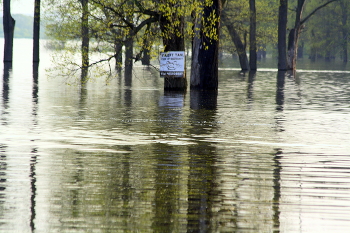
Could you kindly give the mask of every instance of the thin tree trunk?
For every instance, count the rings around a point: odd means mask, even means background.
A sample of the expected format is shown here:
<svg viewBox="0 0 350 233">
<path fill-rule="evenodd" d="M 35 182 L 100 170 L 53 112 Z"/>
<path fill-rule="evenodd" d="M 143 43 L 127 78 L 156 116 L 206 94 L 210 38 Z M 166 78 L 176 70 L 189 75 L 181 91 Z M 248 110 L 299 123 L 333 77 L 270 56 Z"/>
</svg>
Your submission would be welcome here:
<svg viewBox="0 0 350 233">
<path fill-rule="evenodd" d="M 287 22 L 288 4 L 288 0 L 280 0 L 279 10 L 278 29 L 278 70 L 283 71 L 283 70 L 287 70 L 287 53 L 286 55 L 287 47 L 286 37 L 287 33 Z"/>
<path fill-rule="evenodd" d="M 236 48 L 242 72 L 243 71 L 248 71 L 249 69 L 249 64 L 247 55 L 246 51 L 246 47 L 244 43 L 242 41 L 239 35 L 233 26 L 229 21 L 225 11 L 223 11 L 221 15 L 221 19 L 227 28 L 231 38 Z"/>
<path fill-rule="evenodd" d="M 34 14 L 33 31 L 33 62 L 39 62 L 40 58 L 39 56 L 40 46 L 40 0 L 35 0 Z"/>
<path fill-rule="evenodd" d="M 11 0 L 3 0 L 3 23 L 4 37 L 5 41 L 4 44 L 4 56 L 3 61 L 6 62 L 12 62 L 13 58 L 13 40 L 14 36 L 15 20 L 12 18 L 11 13 Z"/>
<path fill-rule="evenodd" d="M 203 26 L 201 23 L 202 19 L 198 19 L 195 27 L 199 28 L 200 35 L 195 35 L 193 42 L 192 57 L 191 80 L 191 89 L 208 90 L 217 90 L 218 86 L 218 55 L 219 39 L 215 40 L 207 37 L 203 32 Z M 207 19 L 211 14 L 215 14 L 216 17 L 220 17 L 222 7 L 221 0 L 213 0 L 212 5 L 204 7 L 202 18 Z M 220 29 L 220 22 L 218 21 L 214 27 L 218 34 Z"/>
<path fill-rule="evenodd" d="M 89 14 L 88 4 L 88 0 L 81 0 L 82 8 L 82 24 L 81 28 L 82 38 L 82 45 L 81 49 L 82 57 L 82 66 L 81 83 L 84 84 L 87 82 L 88 69 L 89 65 L 89 22 L 88 18 Z"/>
<path fill-rule="evenodd" d="M 257 70 L 257 52 L 256 33 L 256 13 L 255 0 L 249 0 L 250 10 L 250 53 L 249 60 L 250 70 Z"/>
<path fill-rule="evenodd" d="M 305 3 L 305 0 L 298 0 L 296 12 L 295 24 L 293 29 L 290 30 L 289 37 L 288 46 L 287 61 L 288 69 L 291 70 L 295 70 L 296 68 L 296 64 L 298 48 L 298 43 L 301 30 L 302 26 L 302 15 Z"/>
</svg>

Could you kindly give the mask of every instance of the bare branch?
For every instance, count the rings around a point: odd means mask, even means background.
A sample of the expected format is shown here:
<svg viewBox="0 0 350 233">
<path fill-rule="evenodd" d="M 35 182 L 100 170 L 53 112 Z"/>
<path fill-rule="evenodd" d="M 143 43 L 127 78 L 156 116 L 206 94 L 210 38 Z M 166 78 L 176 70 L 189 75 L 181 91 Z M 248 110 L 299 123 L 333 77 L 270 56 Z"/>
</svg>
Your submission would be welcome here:
<svg viewBox="0 0 350 233">
<path fill-rule="evenodd" d="M 315 11 L 313 11 L 300 22 L 300 24 L 304 24 L 307 20 L 319 10 L 325 7 L 329 4 L 333 2 L 337 1 L 339 0 L 331 0 L 325 3 L 326 4 L 321 5 L 315 9 L 313 10 Z"/>
</svg>

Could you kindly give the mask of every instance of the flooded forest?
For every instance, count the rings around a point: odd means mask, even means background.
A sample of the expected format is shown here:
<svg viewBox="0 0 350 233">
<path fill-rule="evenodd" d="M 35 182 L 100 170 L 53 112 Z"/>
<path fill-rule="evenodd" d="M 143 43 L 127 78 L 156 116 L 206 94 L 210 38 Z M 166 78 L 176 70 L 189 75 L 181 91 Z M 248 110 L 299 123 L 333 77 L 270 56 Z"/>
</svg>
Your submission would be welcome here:
<svg viewBox="0 0 350 233">
<path fill-rule="evenodd" d="M 3 0 L 3 36 L 0 48 L 3 58 L 0 85 L 0 232 L 346 232 L 350 230 L 350 144 L 350 67 L 348 60 L 349 22 L 350 3 L 346 0 L 235 0 L 156 1 L 68 0 L 33 0 L 31 38 L 19 38 L 16 29 L 16 15 L 11 15 L 11 0 Z"/>
</svg>

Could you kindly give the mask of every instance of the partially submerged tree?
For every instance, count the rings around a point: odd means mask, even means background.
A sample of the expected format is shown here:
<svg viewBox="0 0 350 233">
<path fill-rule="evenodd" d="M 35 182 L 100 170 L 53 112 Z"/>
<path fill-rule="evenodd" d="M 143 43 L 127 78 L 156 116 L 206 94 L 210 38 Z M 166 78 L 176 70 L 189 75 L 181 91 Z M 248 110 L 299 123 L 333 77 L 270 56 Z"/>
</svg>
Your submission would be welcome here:
<svg viewBox="0 0 350 233">
<path fill-rule="evenodd" d="M 305 5 L 306 0 L 298 0 L 297 3 L 295 15 L 294 27 L 290 30 L 288 38 L 287 59 L 287 69 L 291 70 L 295 70 L 296 68 L 296 64 L 298 47 L 298 43 L 302 29 L 304 26 L 305 22 L 311 18 L 316 12 L 325 7 L 329 4 L 339 0 L 331 0 L 324 3 L 317 7 L 310 13 L 305 17 L 303 19 L 303 13 Z M 286 1 L 288 0 L 283 0 Z"/>
<path fill-rule="evenodd" d="M 248 5 L 248 0 L 237 0 L 233 1 L 228 1 L 221 15 L 221 20 L 223 28 L 223 32 L 229 35 L 234 45 L 234 49 L 237 53 L 242 71 L 248 71 L 252 66 L 252 70 L 256 70 L 257 66 L 256 62 L 259 58 L 257 53 L 266 50 L 266 44 L 272 44 L 277 41 L 276 37 L 277 13 L 276 15 L 277 6 L 274 1 L 266 0 L 250 0 Z M 250 55 L 250 62 L 248 61 L 247 48 L 248 47 Z"/>
<path fill-rule="evenodd" d="M 153 44 L 151 43 L 157 36 L 162 38 L 164 51 L 179 50 L 184 51 L 184 38 L 187 36 L 193 36 L 193 24 L 190 20 L 185 23 L 185 19 L 190 19 L 191 15 L 198 16 L 202 10 L 205 17 L 200 19 L 207 24 L 200 29 L 206 40 L 203 48 L 207 49 L 206 53 L 212 51 L 216 52 L 210 48 L 212 44 L 217 47 L 218 43 L 216 38 L 219 27 L 219 12 L 217 9 L 221 9 L 221 1 L 205 0 L 196 0 L 190 3 L 185 0 L 177 1 L 169 0 L 155 1 L 157 0 L 141 1 L 133 0 L 123 1 L 101 0 L 90 0 L 89 4 L 91 8 L 89 11 L 89 17 L 95 22 L 90 24 L 91 35 L 97 42 L 101 40 L 101 44 L 113 44 L 115 49 L 111 51 L 107 49 L 108 53 L 106 57 L 94 62 L 90 62 L 89 67 L 105 61 L 109 62 L 113 58 L 121 57 L 117 54 L 122 50 L 120 45 L 124 45 L 126 53 L 124 65 L 125 69 L 125 77 L 130 76 L 129 69 L 134 61 L 139 61 L 146 50 L 150 51 Z M 49 26 L 48 31 L 57 38 L 61 38 L 66 34 L 68 39 L 74 40 L 79 33 L 76 33 L 78 20 L 74 11 L 74 14 L 71 8 L 65 6 L 73 6 L 79 11 L 76 7 L 76 0 L 64 0 L 65 4 L 59 4 L 62 13 L 57 19 L 53 13 L 52 16 L 53 23 Z M 186 89 L 186 79 L 173 79 L 165 78 L 165 89 Z M 216 62 L 210 62 L 202 67 L 214 66 L 217 71 Z M 199 58 L 198 64 L 205 61 L 201 58 Z M 51 0 L 47 0 L 54 4 L 58 4 Z M 216 10 L 212 10 L 210 6 L 214 6 Z M 69 33 L 64 33 L 66 27 Z M 101 51 L 100 46 L 95 50 Z M 69 17 L 75 19 L 67 21 Z M 116 46 L 116 42 L 121 44 Z M 217 78 L 217 74 L 213 75 Z"/>
<path fill-rule="evenodd" d="M 234 43 L 239 60 L 241 69 L 243 71 L 247 71 L 249 70 L 249 66 L 248 57 L 246 51 L 246 43 L 243 42 L 240 35 L 237 31 L 231 21 L 230 23 L 229 17 L 226 12 L 225 9 L 222 13 L 221 18 L 222 23 L 226 26 L 227 29 L 233 43 Z"/>
<path fill-rule="evenodd" d="M 185 28 L 184 15 L 177 11 L 172 12 L 168 14 L 161 13 L 159 23 L 162 35 L 162 39 L 164 48 L 164 52 L 173 51 L 185 51 L 185 41 L 184 32 Z M 184 71 L 184 77 L 164 77 L 164 90 L 186 90 L 187 84 L 186 74 Z M 163 1 L 165 9 L 172 9 L 170 8 L 176 9 L 176 3 L 169 1 Z"/>
<path fill-rule="evenodd" d="M 204 5 L 203 10 L 195 17 L 194 32 L 192 51 L 191 80 L 191 89 L 210 90 L 217 90 L 218 86 L 218 54 L 219 42 L 220 18 L 222 7 L 222 0 L 214 0 Z"/>
</svg>

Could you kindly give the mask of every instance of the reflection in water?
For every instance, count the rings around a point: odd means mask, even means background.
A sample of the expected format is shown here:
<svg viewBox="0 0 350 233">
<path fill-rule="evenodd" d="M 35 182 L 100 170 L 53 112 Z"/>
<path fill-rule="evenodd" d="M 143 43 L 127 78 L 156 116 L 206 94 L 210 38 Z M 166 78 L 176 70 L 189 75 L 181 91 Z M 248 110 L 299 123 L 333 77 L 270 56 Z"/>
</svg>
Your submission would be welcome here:
<svg viewBox="0 0 350 233">
<path fill-rule="evenodd" d="M 195 90 L 191 90 L 190 95 L 190 108 L 195 110 L 204 109 L 211 110 L 215 110 L 217 107 L 217 100 L 218 92 L 216 91 L 205 91 Z"/>
<path fill-rule="evenodd" d="M 286 71 L 278 71 L 277 75 L 277 79 L 276 96 L 276 110 L 279 111 L 283 111 L 284 99 L 284 91 L 285 79 Z"/>
<path fill-rule="evenodd" d="M 86 112 L 87 98 L 88 91 L 85 85 L 80 87 L 79 99 L 78 114 L 78 115 L 80 119 L 84 119 L 85 117 Z"/>
<path fill-rule="evenodd" d="M 6 114 L 6 109 L 8 108 L 9 96 L 10 86 L 9 88 L 10 82 L 10 76 L 12 69 L 12 62 L 4 62 L 3 77 L 3 81 L 2 96 L 3 108 L 3 112 L 0 114 L 2 115 Z M 2 124 L 6 124 L 6 122 L 2 122 Z"/>
<path fill-rule="evenodd" d="M 185 94 L 184 92 L 180 92 L 166 91 L 159 101 L 159 108 L 160 106 L 158 118 L 160 123 L 159 128 L 163 128 L 163 131 L 169 130 L 168 127 L 169 127 L 173 128 L 174 132 L 181 130 L 181 123 L 183 119 L 183 110 L 185 98 Z M 171 124 L 165 125 L 161 122 L 171 122 Z"/>
<path fill-rule="evenodd" d="M 215 147 L 209 145 L 211 144 L 204 142 L 197 145 L 189 146 L 189 157 L 188 194 L 188 205 L 187 220 L 188 218 L 187 232 L 210 232 L 210 223 L 213 215 L 212 210 L 213 199 L 217 193 L 215 186 L 215 159 L 216 153 Z"/>
<path fill-rule="evenodd" d="M 2 82 L 2 108 L 0 114 L 1 125 L 7 126 L 6 125 L 8 124 L 8 120 L 6 115 L 8 115 L 9 102 L 9 98 L 10 86 L 9 88 L 10 79 L 12 68 L 12 63 L 10 62 L 4 62 L 3 78 Z M 7 180 L 6 175 L 6 171 L 8 166 L 7 157 L 7 148 L 8 146 L 4 143 L 3 139 L 0 145 L 0 202 L 1 210 L 5 209 L 3 205 L 5 201 L 5 196 L 4 192 L 6 189 L 6 184 Z M 0 216 L 4 215 L 3 211 L 0 211 Z"/>
<path fill-rule="evenodd" d="M 249 71 L 248 81 L 247 96 L 248 104 L 252 102 L 253 100 L 253 90 L 254 82 L 256 74 L 256 71 Z"/>
<path fill-rule="evenodd" d="M 31 192 L 30 205 L 30 209 L 31 213 L 30 220 L 30 228 L 32 232 L 35 231 L 36 208 L 36 201 L 37 189 L 36 184 L 37 180 L 36 175 L 36 168 L 38 157 L 38 148 L 34 147 L 31 152 L 30 167 L 30 175 L 29 173 L 30 181 Z M 39 62 L 34 62 L 33 65 L 33 74 L 32 97 L 32 101 L 33 105 L 32 109 L 33 123 L 33 128 L 37 126 L 38 126 L 38 121 L 37 117 L 39 101 L 39 95 L 38 97 L 39 87 Z"/>
<path fill-rule="evenodd" d="M 31 150 L 32 158 L 31 156 L 30 172 L 30 176 L 29 174 L 30 180 L 31 193 L 30 204 L 30 209 L 31 213 L 30 220 L 30 225 L 31 231 L 34 231 L 35 229 L 36 209 L 36 198 L 37 192 L 36 181 L 37 183 L 36 174 L 36 167 L 38 155 L 37 154 L 37 148 L 33 148 L 32 152 Z"/>
<path fill-rule="evenodd" d="M 32 94 L 33 98 L 33 102 L 36 104 L 38 104 L 38 99 L 39 83 L 39 62 L 34 62 L 33 65 L 33 90 Z"/>
<path fill-rule="evenodd" d="M 216 147 L 209 142 L 205 141 L 200 141 L 195 144 L 188 147 L 189 164 L 188 187 L 188 208 L 187 217 L 188 221 L 187 228 L 187 232 L 210 232 L 213 204 L 214 203 L 213 198 L 218 194 L 215 188 L 216 169 L 215 165 L 216 159 Z M 215 122 L 216 115 L 216 111 L 201 111 L 204 110 L 215 110 L 217 102 L 217 92 L 211 91 L 197 91 L 191 90 L 191 107 L 193 110 L 189 118 L 192 120 L 193 124 L 190 130 L 190 134 L 199 136 L 214 132 L 217 126 L 213 123 L 212 127 L 209 129 L 202 124 L 198 125 L 198 123 L 211 122 Z"/>
<path fill-rule="evenodd" d="M 6 150 L 7 146 L 3 144 L 0 144 L 0 205 L 5 201 L 1 199 L 5 198 L 3 197 L 5 196 L 3 192 L 6 188 L 6 180 L 7 182 L 6 175 L 7 166 L 6 157 Z M 2 209 L 1 207 L 0 209 Z"/>
<path fill-rule="evenodd" d="M 125 87 L 123 82 L 117 79 L 111 80 L 109 86 L 99 80 L 92 84 L 88 83 L 85 88 L 61 85 L 62 80 L 46 79 L 44 72 L 36 73 L 38 67 L 33 66 L 33 80 L 27 78 L 27 73 L 14 75 L 10 78 L 4 73 L 1 106 L 1 115 L 0 135 L 0 232 L 82 232 L 86 231 L 107 232 L 290 232 L 306 231 L 320 226 L 323 231 L 339 227 L 336 232 L 344 232 L 350 223 L 349 180 L 348 168 L 350 164 L 348 140 L 350 91 L 347 74 L 326 74 L 302 73 L 299 88 L 293 80 L 275 72 L 257 72 L 248 79 L 234 76 L 229 72 L 221 72 L 219 92 L 190 91 L 189 96 L 184 93 L 164 92 L 162 82 L 140 69 L 138 74 L 142 79 L 134 79 L 131 87 Z M 284 130 L 275 130 L 278 123 Z"/>
<path fill-rule="evenodd" d="M 281 178 L 282 166 L 280 161 L 282 157 L 282 152 L 280 149 L 276 149 L 276 153 L 274 159 L 275 165 L 274 163 L 273 180 L 273 187 L 274 191 L 273 200 L 273 207 L 272 205 L 273 211 L 273 226 L 274 232 L 279 232 L 280 230 L 280 209 L 279 209 L 281 194 Z"/>
</svg>

